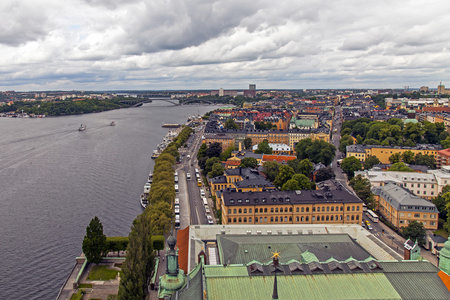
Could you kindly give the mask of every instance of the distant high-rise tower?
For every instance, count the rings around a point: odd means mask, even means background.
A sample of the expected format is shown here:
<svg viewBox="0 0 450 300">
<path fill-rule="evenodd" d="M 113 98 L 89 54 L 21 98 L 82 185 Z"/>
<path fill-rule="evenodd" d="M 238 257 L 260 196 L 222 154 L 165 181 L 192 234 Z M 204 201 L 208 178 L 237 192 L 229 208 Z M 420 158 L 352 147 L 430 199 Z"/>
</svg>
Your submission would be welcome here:
<svg viewBox="0 0 450 300">
<path fill-rule="evenodd" d="M 254 98 L 256 95 L 256 85 L 254 84 L 249 84 L 249 88 L 248 90 L 244 90 L 244 96 Z"/>
</svg>

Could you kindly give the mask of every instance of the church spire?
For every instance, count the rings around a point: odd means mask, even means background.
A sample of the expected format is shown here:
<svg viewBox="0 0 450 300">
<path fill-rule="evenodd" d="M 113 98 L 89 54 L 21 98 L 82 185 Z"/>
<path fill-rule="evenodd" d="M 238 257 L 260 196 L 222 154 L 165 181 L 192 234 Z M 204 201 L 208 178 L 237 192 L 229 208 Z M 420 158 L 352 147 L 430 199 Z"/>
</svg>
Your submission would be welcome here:
<svg viewBox="0 0 450 300">
<path fill-rule="evenodd" d="M 275 268 L 275 273 L 273 289 L 272 300 L 278 300 L 278 295 L 277 276 L 277 270 L 279 263 L 279 259 L 280 257 L 279 252 L 275 251 L 273 254 L 272 259 L 273 257 L 273 264 Z"/>
</svg>

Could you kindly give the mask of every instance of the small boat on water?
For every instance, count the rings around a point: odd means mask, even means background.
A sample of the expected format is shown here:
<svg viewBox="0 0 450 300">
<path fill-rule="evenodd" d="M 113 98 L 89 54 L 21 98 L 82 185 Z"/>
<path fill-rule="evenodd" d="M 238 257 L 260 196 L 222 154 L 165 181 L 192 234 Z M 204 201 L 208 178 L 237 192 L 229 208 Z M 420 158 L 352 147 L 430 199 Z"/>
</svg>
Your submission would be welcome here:
<svg viewBox="0 0 450 300">
<path fill-rule="evenodd" d="M 143 209 L 145 209 L 148 205 L 148 201 L 145 195 L 143 194 L 141 194 L 140 198 L 140 202 Z"/>
<path fill-rule="evenodd" d="M 150 191 L 151 185 L 151 184 L 147 182 L 144 186 L 144 194 L 147 194 L 148 195 Z"/>
<path fill-rule="evenodd" d="M 78 131 L 84 131 L 86 128 L 87 127 L 83 124 L 82 123 L 78 129 Z"/>
<path fill-rule="evenodd" d="M 152 183 L 153 175 L 153 173 L 150 173 L 148 178 L 148 182 L 151 183 Z"/>
<path fill-rule="evenodd" d="M 154 150 L 152 155 L 151 158 L 154 159 L 158 158 L 160 153 L 159 152 L 158 150 Z"/>
<path fill-rule="evenodd" d="M 110 126 L 115 126 L 116 125 L 114 121 L 113 120 L 110 124 Z"/>
</svg>

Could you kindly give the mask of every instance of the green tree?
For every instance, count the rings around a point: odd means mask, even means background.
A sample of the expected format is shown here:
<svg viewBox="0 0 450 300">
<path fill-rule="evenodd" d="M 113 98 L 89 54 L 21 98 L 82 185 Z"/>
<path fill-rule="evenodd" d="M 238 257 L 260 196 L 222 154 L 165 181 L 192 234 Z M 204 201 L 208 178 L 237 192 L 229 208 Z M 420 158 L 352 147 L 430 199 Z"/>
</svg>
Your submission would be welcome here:
<svg viewBox="0 0 450 300">
<path fill-rule="evenodd" d="M 412 151 L 408 150 L 406 151 L 404 151 L 401 155 L 401 159 L 404 163 L 409 164 L 413 164 L 415 159 L 414 153 Z"/>
<path fill-rule="evenodd" d="M 299 189 L 302 190 L 306 190 L 311 189 L 311 182 L 308 177 L 303 174 L 295 174 L 292 178 L 292 179 L 297 181 L 299 186 Z"/>
<path fill-rule="evenodd" d="M 222 152 L 222 147 L 221 143 L 215 142 L 210 145 L 206 151 L 206 156 L 211 157 L 209 158 L 216 157 L 220 157 L 220 155 Z"/>
<path fill-rule="evenodd" d="M 152 234 L 157 235 L 163 235 L 169 233 L 174 216 L 173 209 L 172 211 L 171 204 L 174 202 L 170 203 L 163 201 L 158 201 L 150 206 L 146 209 L 145 214 L 145 221 L 151 225 L 152 229 Z"/>
<path fill-rule="evenodd" d="M 379 164 L 381 163 L 377 156 L 369 155 L 365 160 L 364 165 L 364 169 L 367 170 L 371 169 L 374 165 Z"/>
<path fill-rule="evenodd" d="M 440 143 L 443 149 L 447 149 L 450 148 L 450 137 L 446 137 L 445 139 L 440 141 Z"/>
<path fill-rule="evenodd" d="M 202 158 L 207 156 L 207 148 L 208 148 L 206 144 L 207 143 L 202 143 L 198 151 L 197 155 L 197 159 L 200 160 Z"/>
<path fill-rule="evenodd" d="M 413 241 L 417 240 L 419 244 L 420 245 L 424 245 L 425 241 L 426 231 L 424 227 L 423 223 L 413 220 L 408 226 L 404 227 L 401 228 L 401 232 L 404 237 Z"/>
<path fill-rule="evenodd" d="M 435 168 L 436 164 L 436 162 L 433 156 L 431 155 L 422 155 L 422 153 L 417 153 L 415 157 L 415 159 L 414 163 L 417 165 L 423 165 L 427 166 L 431 168 Z"/>
<path fill-rule="evenodd" d="M 247 168 L 256 168 L 258 164 L 258 162 L 256 158 L 250 157 L 246 157 L 241 160 L 241 162 L 240 167 Z"/>
<path fill-rule="evenodd" d="M 354 172 L 357 171 L 361 170 L 362 168 L 361 162 L 355 157 L 354 156 L 350 156 L 343 159 L 341 166 L 341 168 L 347 175 L 350 179 L 354 177 Z"/>
<path fill-rule="evenodd" d="M 322 168 L 318 170 L 315 174 L 315 181 L 318 182 L 319 182 L 335 178 L 336 176 L 334 172 L 332 171 L 331 167 L 326 167 L 328 168 Z"/>
<path fill-rule="evenodd" d="M 433 204 L 435 204 L 439 212 L 439 218 L 446 220 L 447 218 L 447 211 L 446 206 L 447 202 L 444 196 L 446 193 L 450 192 L 450 185 L 447 185 L 443 187 L 441 192 L 439 193 L 437 197 L 436 197 L 432 200 Z"/>
<path fill-rule="evenodd" d="M 96 215 L 90 222 L 86 229 L 86 234 L 83 239 L 82 248 L 83 252 L 85 255 L 88 262 L 92 262 L 98 264 L 101 260 L 102 256 L 107 249 L 106 237 L 103 233 L 103 227 L 100 221 Z"/>
<path fill-rule="evenodd" d="M 215 177 L 224 175 L 225 169 L 220 162 L 213 164 L 211 172 L 208 173 L 208 177 L 210 178 L 214 178 Z"/>
<path fill-rule="evenodd" d="M 286 165 L 281 165 L 279 169 L 279 170 L 278 174 L 273 182 L 276 187 L 282 187 L 288 180 L 292 178 L 295 174 L 294 170 L 290 167 Z"/>
<path fill-rule="evenodd" d="M 339 146 L 338 148 L 340 152 L 346 154 L 346 147 L 354 144 L 353 139 L 350 135 L 344 135 L 340 140 Z"/>
<path fill-rule="evenodd" d="M 322 140 L 316 140 L 312 141 L 309 137 L 308 139 L 304 139 L 299 142 L 296 147 L 297 158 L 301 160 L 308 158 L 311 162 L 316 163 L 322 163 L 328 166 L 333 161 L 335 154 L 336 150 L 335 146 Z"/>
<path fill-rule="evenodd" d="M 272 154 L 272 148 L 270 147 L 267 139 L 263 140 L 260 144 L 259 143 L 257 149 L 253 152 L 260 154 Z"/>
<path fill-rule="evenodd" d="M 373 195 L 371 191 L 371 184 L 369 180 L 360 175 L 356 176 L 350 180 L 349 184 L 355 192 L 360 199 L 364 201 L 368 205 L 369 209 L 373 209 L 373 199 L 374 201 Z"/>
<path fill-rule="evenodd" d="M 139 215 L 134 221 L 129 236 L 129 242 L 127 250 L 126 259 L 122 265 L 122 270 L 123 274 L 120 281 L 118 296 L 119 300 L 141 300 L 145 298 L 148 290 L 148 281 L 154 268 L 154 260 L 153 243 L 151 239 L 153 234 L 150 222 L 145 218 L 144 214 Z"/>
<path fill-rule="evenodd" d="M 250 137 L 246 137 L 248 138 L 245 138 L 243 142 L 244 144 L 244 148 L 248 150 L 251 149 L 252 145 L 252 139 Z"/>
<path fill-rule="evenodd" d="M 390 168 L 389 167 L 389 171 L 393 171 L 408 172 L 414 172 L 414 170 L 405 165 L 406 164 L 402 162 L 399 162 L 392 164 Z"/>
<path fill-rule="evenodd" d="M 220 162 L 220 159 L 217 157 L 212 157 L 208 159 L 207 158 L 204 170 L 204 174 L 207 174 L 212 171 L 213 165 Z"/>
<path fill-rule="evenodd" d="M 294 179 L 290 179 L 285 183 L 284 183 L 281 189 L 283 191 L 289 190 L 290 191 L 300 190 L 300 187 L 298 181 Z"/>
<path fill-rule="evenodd" d="M 279 171 L 280 166 L 282 166 L 278 163 L 273 161 L 268 161 L 263 164 L 263 174 L 265 174 L 268 180 L 272 182 L 274 181 Z"/>
<path fill-rule="evenodd" d="M 239 129 L 239 127 L 235 122 L 233 119 L 229 119 L 225 122 L 225 126 L 224 127 L 228 129 Z"/>
<path fill-rule="evenodd" d="M 300 160 L 299 168 L 298 172 L 296 170 L 296 173 L 298 173 L 305 175 L 308 178 L 313 170 L 313 163 L 308 159 L 306 158 L 301 161 Z"/>
<path fill-rule="evenodd" d="M 397 163 L 401 161 L 401 157 L 400 153 L 396 153 L 392 154 L 389 158 L 389 162 L 390 160 L 391 164 L 393 164 Z"/>
<path fill-rule="evenodd" d="M 231 157 L 232 153 L 235 149 L 235 147 L 233 146 L 229 146 L 231 147 L 228 147 L 225 151 L 220 154 L 220 160 L 222 161 L 226 161 L 227 159 Z"/>
</svg>

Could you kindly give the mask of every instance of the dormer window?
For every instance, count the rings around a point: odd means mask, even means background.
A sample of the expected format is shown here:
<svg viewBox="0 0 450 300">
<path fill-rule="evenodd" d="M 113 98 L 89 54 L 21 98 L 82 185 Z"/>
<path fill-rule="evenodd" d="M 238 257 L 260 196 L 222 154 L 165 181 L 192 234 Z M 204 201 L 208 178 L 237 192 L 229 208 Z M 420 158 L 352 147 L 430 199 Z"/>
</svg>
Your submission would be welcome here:
<svg viewBox="0 0 450 300">
<path fill-rule="evenodd" d="M 251 201 L 249 199 L 245 199 L 245 202 L 248 203 Z"/>
<path fill-rule="evenodd" d="M 238 199 L 238 203 L 242 203 L 242 199 Z"/>
<path fill-rule="evenodd" d="M 230 199 L 230 203 L 233 204 L 235 202 L 234 199 Z"/>
</svg>

